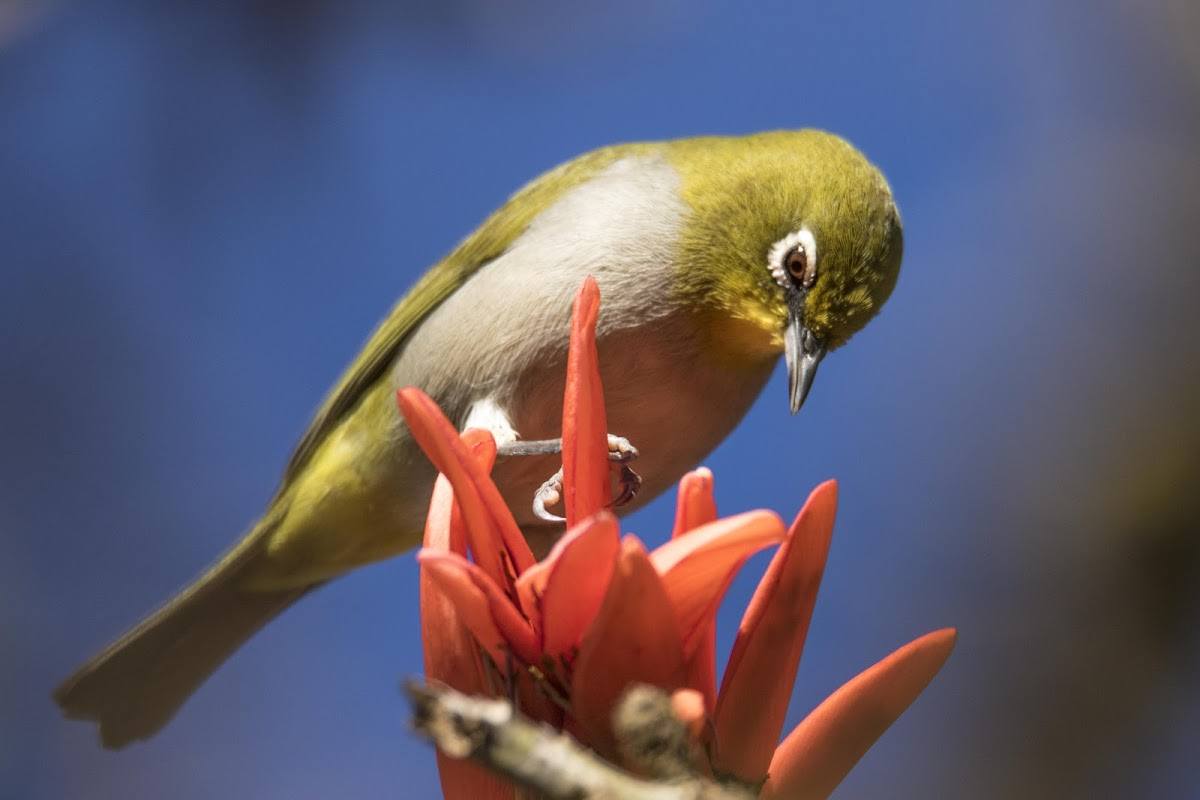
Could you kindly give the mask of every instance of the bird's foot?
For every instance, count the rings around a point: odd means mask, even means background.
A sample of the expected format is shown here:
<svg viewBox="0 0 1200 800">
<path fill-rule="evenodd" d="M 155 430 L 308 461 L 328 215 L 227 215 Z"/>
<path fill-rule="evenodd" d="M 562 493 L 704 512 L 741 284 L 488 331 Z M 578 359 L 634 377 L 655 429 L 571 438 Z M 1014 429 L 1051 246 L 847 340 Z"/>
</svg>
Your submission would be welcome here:
<svg viewBox="0 0 1200 800">
<path fill-rule="evenodd" d="M 534 514 L 540 519 L 552 522 L 563 522 L 565 518 L 554 514 L 548 510 L 548 506 L 558 505 L 562 501 L 563 483 L 563 470 L 560 466 L 558 471 L 540 486 L 535 493 L 532 506 Z"/>
<path fill-rule="evenodd" d="M 618 471 L 621 490 L 612 503 L 613 507 L 621 507 L 635 498 L 642 484 L 641 476 L 628 465 L 639 456 L 637 448 L 626 438 L 608 434 L 608 457 L 612 468 Z M 535 516 L 549 522 L 562 522 L 566 519 L 553 513 L 547 509 L 562 502 L 563 488 L 563 471 L 561 467 L 557 472 L 541 485 L 535 493 L 532 506 Z M 503 457 L 526 455 L 547 455 L 561 452 L 561 439 L 511 442 L 500 447 L 498 454 Z"/>
<path fill-rule="evenodd" d="M 621 507 L 632 501 L 636 496 L 642 485 L 642 478 L 629 464 L 639 456 L 638 451 L 628 439 L 608 434 L 608 454 L 612 467 L 619 471 L 619 483 L 622 490 L 612 503 L 613 507 Z"/>
</svg>

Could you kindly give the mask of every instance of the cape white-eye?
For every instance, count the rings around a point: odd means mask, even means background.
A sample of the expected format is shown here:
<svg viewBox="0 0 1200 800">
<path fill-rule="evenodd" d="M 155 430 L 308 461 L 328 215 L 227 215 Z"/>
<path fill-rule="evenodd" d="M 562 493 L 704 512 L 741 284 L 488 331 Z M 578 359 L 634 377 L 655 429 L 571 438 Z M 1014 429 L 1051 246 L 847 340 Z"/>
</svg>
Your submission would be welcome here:
<svg viewBox="0 0 1200 800">
<path fill-rule="evenodd" d="M 644 485 L 626 511 L 660 494 L 715 447 L 736 425 L 765 384 L 780 353 L 787 359 L 790 410 L 800 409 L 823 355 L 840 346 L 876 314 L 895 286 L 903 247 L 900 220 L 885 179 L 860 153 L 840 138 L 818 131 L 781 131 L 742 137 L 708 137 L 604 147 L 553 169 L 519 191 L 418 282 L 385 318 L 329 395 L 296 449 L 267 511 L 244 538 L 189 587 L 77 671 L 54 694 L 67 716 L 98 720 L 103 744 L 115 748 L 156 733 L 212 671 L 264 623 L 316 586 L 362 564 L 400 553 L 418 543 L 435 474 L 402 423 L 393 397 L 398 386 L 420 386 L 458 425 L 489 427 L 503 448 L 493 476 L 527 535 L 544 543 L 560 530 L 532 511 L 531 499 L 558 465 L 555 455 L 502 457 L 526 441 L 558 436 L 571 299 L 587 274 L 596 277 L 603 295 L 597 343 L 611 429 L 637 446 Z"/>
</svg>

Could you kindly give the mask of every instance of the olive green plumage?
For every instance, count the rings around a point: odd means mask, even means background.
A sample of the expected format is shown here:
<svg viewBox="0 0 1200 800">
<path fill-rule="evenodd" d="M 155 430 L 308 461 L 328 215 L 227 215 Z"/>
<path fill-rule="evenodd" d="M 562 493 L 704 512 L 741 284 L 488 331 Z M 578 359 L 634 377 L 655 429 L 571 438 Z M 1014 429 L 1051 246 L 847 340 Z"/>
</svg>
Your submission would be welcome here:
<svg viewBox="0 0 1200 800">
<path fill-rule="evenodd" d="M 814 232 L 824 254 L 817 280 L 806 301 L 806 325 L 832 349 L 843 344 L 878 312 L 896 284 L 902 252 L 901 224 L 884 177 L 844 140 L 822 131 L 773 131 L 743 138 L 705 137 L 668 143 L 668 153 L 683 175 L 683 194 L 695 215 L 686 229 L 679 266 L 680 291 L 689 292 L 697 303 L 712 303 L 733 316 L 748 318 L 774 330 L 781 329 L 786 314 L 782 292 L 763 268 L 763 242 L 774 242 L 805 224 Z M 787 209 L 785 213 L 764 215 L 763 208 Z M 847 227 L 847 218 L 858 222 Z"/>
<path fill-rule="evenodd" d="M 413 287 L 380 324 L 323 403 L 296 448 L 267 510 L 243 540 L 184 591 L 72 675 L 54 694 L 67 716 L 98 720 L 104 745 L 115 748 L 157 732 L 213 670 L 259 627 L 312 588 L 361 564 L 399 553 L 418 543 L 434 474 L 398 415 L 393 396 L 397 386 L 416 385 L 429 391 L 455 423 L 484 425 L 502 440 L 552 437 L 558 429 L 570 301 L 586 274 L 596 276 L 603 295 L 598 344 L 610 426 L 641 449 L 638 467 L 646 481 L 633 509 L 667 488 L 725 437 L 750 406 L 785 351 L 792 408 L 800 407 L 823 353 L 841 345 L 877 313 L 895 285 L 902 249 L 899 217 L 883 176 L 845 141 L 820 131 L 781 131 L 744 137 L 713 137 L 618 145 L 593 151 L 546 173 L 516 193 Z M 526 534 L 543 543 L 558 533 L 529 511 L 533 491 L 558 466 L 554 457 L 499 459 L 493 476 Z"/>
</svg>

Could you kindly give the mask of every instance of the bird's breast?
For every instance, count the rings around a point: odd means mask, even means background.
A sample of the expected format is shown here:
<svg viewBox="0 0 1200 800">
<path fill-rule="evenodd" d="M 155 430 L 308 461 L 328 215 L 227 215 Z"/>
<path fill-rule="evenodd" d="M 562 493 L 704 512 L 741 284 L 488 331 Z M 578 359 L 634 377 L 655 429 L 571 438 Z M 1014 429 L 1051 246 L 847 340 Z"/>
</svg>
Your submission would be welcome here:
<svg viewBox="0 0 1200 800">
<path fill-rule="evenodd" d="M 770 375 L 775 359 L 773 354 L 735 361 L 714 352 L 706 318 L 681 311 L 634 326 L 601 334 L 597 344 L 609 432 L 628 438 L 641 453 L 634 467 L 645 480 L 639 496 L 626 510 L 634 510 L 673 485 L 688 470 L 696 466 L 731 432 L 755 400 Z M 530 367 L 522 377 L 510 405 L 515 428 L 523 439 L 553 438 L 559 436 L 566 359 Z M 519 458 L 498 462 L 495 472 L 498 484 L 522 525 L 537 525 L 528 508 L 535 489 L 558 467 L 557 458 Z"/>
</svg>

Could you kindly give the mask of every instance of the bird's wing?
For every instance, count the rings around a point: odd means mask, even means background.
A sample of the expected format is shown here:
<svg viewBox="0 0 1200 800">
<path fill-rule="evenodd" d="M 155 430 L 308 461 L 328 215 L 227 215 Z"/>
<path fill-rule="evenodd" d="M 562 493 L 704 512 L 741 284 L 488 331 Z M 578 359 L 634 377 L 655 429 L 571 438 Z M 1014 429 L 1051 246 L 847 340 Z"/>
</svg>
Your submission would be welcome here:
<svg viewBox="0 0 1200 800">
<path fill-rule="evenodd" d="M 472 270 L 454 269 L 444 262 L 432 269 L 397 303 L 368 339 L 361 352 L 325 399 L 294 451 L 285 470 L 279 491 L 280 494 L 302 470 L 325 437 L 357 404 L 362 395 L 388 368 L 408 334 L 415 329 L 421 320 L 466 280 Z"/>
<path fill-rule="evenodd" d="M 324 439 L 356 406 L 366 390 L 386 373 L 407 338 L 434 309 L 484 265 L 502 254 L 528 226 L 536 216 L 566 192 L 617 159 L 633 146 L 625 145 L 595 150 L 545 173 L 517 192 L 449 255 L 423 276 L 407 295 L 398 302 L 370 337 L 361 352 L 324 401 L 291 457 L 276 495 L 280 497 L 307 464 Z"/>
</svg>

